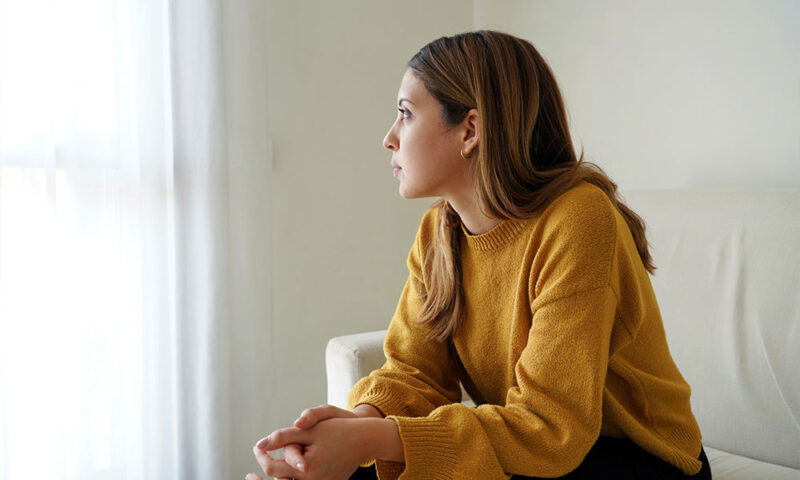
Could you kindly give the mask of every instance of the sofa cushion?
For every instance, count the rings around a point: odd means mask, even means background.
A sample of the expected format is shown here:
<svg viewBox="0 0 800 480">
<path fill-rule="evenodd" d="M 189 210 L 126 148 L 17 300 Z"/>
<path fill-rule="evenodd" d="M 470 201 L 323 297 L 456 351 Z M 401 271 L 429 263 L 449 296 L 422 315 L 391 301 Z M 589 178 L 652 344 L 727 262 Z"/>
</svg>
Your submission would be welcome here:
<svg viewBox="0 0 800 480">
<path fill-rule="evenodd" d="M 713 480 L 800 480 L 800 470 L 793 469 L 764 462 L 714 449 L 710 447 L 704 447 L 710 462 Z"/>
<path fill-rule="evenodd" d="M 638 191 L 625 193 L 626 203 L 645 220 L 655 265 L 659 268 L 651 278 L 658 301 L 673 357 L 692 388 L 692 406 L 701 428 L 704 444 L 732 453 L 800 469 L 800 375 L 797 370 L 800 348 L 800 189 L 758 189 L 754 190 L 706 190 Z"/>
</svg>

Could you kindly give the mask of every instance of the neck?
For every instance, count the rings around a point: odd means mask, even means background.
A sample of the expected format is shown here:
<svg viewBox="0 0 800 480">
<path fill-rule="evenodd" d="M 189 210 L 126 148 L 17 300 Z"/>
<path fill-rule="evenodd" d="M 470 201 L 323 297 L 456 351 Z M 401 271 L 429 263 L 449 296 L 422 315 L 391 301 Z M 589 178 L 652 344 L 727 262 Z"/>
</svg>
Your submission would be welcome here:
<svg viewBox="0 0 800 480">
<path fill-rule="evenodd" d="M 502 220 L 486 216 L 479 207 L 476 195 L 472 194 L 469 194 L 446 199 L 457 213 L 468 232 L 472 235 L 479 235 L 487 232 L 502 222 Z"/>
</svg>

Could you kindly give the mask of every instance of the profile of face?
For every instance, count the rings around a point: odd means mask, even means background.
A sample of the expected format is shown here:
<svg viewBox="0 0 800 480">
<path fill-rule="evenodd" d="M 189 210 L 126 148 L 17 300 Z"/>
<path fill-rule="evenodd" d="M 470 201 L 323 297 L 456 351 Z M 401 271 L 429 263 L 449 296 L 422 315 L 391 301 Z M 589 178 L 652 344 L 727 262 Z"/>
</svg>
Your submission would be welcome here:
<svg viewBox="0 0 800 480">
<path fill-rule="evenodd" d="M 474 109 L 460 125 L 452 126 L 446 125 L 441 104 L 432 96 L 423 83 L 411 70 L 407 69 L 402 79 L 398 94 L 398 116 L 383 140 L 383 146 L 392 152 L 391 163 L 394 175 L 399 181 L 399 194 L 405 198 L 439 197 L 450 198 L 472 191 L 472 184 L 469 175 L 469 160 L 462 159 L 461 152 L 468 157 L 477 145 L 474 124 L 478 115 Z"/>
</svg>

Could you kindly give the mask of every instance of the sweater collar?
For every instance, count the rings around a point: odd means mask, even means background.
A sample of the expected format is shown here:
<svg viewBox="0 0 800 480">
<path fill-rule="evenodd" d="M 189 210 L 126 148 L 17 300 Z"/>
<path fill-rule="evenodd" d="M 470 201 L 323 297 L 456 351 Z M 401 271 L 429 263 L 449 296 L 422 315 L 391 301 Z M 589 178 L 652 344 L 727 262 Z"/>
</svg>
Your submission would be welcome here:
<svg viewBox="0 0 800 480">
<path fill-rule="evenodd" d="M 516 237 L 524 228 L 524 222 L 516 220 L 504 220 L 486 233 L 475 235 L 470 234 L 464 226 L 463 221 L 460 225 L 469 247 L 478 250 L 489 250 L 500 247 L 508 243 Z"/>
</svg>

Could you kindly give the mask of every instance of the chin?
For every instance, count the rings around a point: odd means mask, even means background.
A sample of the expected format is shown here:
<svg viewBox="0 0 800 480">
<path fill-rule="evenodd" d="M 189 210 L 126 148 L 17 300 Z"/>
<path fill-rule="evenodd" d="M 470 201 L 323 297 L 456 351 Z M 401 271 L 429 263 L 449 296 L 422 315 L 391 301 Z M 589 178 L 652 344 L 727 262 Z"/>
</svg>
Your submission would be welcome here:
<svg viewBox="0 0 800 480">
<path fill-rule="evenodd" d="M 405 199 L 410 199 L 417 198 L 417 197 L 407 194 L 409 193 L 405 191 L 401 188 L 399 191 L 400 196 Z"/>
<path fill-rule="evenodd" d="M 413 199 L 425 197 L 422 195 L 418 192 L 411 190 L 405 188 L 401 185 L 399 189 L 399 193 L 402 198 L 407 199 Z"/>
<path fill-rule="evenodd" d="M 407 199 L 413 199 L 433 197 L 436 195 L 430 191 L 430 188 L 413 188 L 407 181 L 401 180 L 399 187 L 399 193 L 402 198 Z"/>
</svg>

